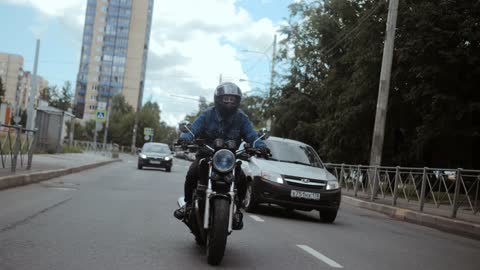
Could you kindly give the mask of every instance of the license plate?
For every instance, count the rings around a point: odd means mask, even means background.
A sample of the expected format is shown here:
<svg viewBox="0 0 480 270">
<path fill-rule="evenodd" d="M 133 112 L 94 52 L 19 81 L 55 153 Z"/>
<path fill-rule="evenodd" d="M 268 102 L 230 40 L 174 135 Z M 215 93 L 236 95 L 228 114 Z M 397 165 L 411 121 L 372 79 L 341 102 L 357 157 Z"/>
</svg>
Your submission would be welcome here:
<svg viewBox="0 0 480 270">
<path fill-rule="evenodd" d="M 150 163 L 153 164 L 161 164 L 161 162 L 159 161 L 155 161 L 151 160 Z"/>
<path fill-rule="evenodd" d="M 299 198 L 313 200 L 320 200 L 320 193 L 309 192 L 303 191 L 291 190 L 291 192 L 290 196 L 293 198 Z"/>
</svg>

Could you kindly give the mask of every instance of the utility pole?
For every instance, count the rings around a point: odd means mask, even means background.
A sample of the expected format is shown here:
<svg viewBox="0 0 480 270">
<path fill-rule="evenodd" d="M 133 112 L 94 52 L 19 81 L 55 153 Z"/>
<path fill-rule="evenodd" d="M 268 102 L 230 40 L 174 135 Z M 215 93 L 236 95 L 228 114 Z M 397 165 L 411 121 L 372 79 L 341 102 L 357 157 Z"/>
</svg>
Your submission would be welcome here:
<svg viewBox="0 0 480 270">
<path fill-rule="evenodd" d="M 143 80 L 140 85 L 139 93 L 138 97 L 137 106 L 135 113 L 135 117 L 133 130 L 132 141 L 131 152 L 132 154 L 136 154 L 135 147 L 136 149 L 136 138 L 138 126 L 138 115 L 139 115 L 142 104 L 143 95 L 144 87 Z"/>
<path fill-rule="evenodd" d="M 268 99 L 269 97 L 270 101 L 273 95 L 273 88 L 275 73 L 275 68 L 276 48 L 277 38 L 276 33 L 274 36 L 273 47 L 271 65 L 271 71 L 270 86 Z M 266 124 L 266 128 L 271 131 L 272 129 L 272 122 L 273 124 L 272 116 L 271 116 L 267 119 Z"/>
<path fill-rule="evenodd" d="M 386 30 L 386 37 L 384 47 L 381 70 L 378 96 L 374 129 L 372 141 L 370 161 L 370 166 L 377 166 L 381 165 L 384 139 L 385 127 L 387 112 L 390 82 L 392 61 L 394 48 L 394 44 L 398 6 L 398 0 L 390 0 L 389 2 L 387 23 Z"/>
<path fill-rule="evenodd" d="M 220 74 L 219 77 L 219 84 L 222 84 L 222 74 Z"/>
<path fill-rule="evenodd" d="M 107 138 L 109 126 L 110 108 L 110 99 L 109 97 L 107 101 L 106 120 L 105 129 L 103 141 L 103 146 L 104 150 L 106 150 L 107 142 Z"/>
<path fill-rule="evenodd" d="M 37 39 L 36 44 L 36 48 L 34 66 L 33 75 L 31 84 L 31 88 L 29 98 L 28 108 L 27 115 L 27 129 L 34 129 L 35 125 L 35 119 L 34 117 L 35 113 L 34 108 L 35 98 L 37 90 L 37 77 L 38 61 L 40 45 L 40 41 L 41 40 Z"/>
<path fill-rule="evenodd" d="M 273 86 L 275 74 L 275 70 L 274 68 L 275 66 L 276 50 L 277 37 L 276 34 L 274 36 L 273 47 L 271 65 L 271 71 L 270 86 L 269 97 L 271 98 L 273 94 Z"/>
</svg>

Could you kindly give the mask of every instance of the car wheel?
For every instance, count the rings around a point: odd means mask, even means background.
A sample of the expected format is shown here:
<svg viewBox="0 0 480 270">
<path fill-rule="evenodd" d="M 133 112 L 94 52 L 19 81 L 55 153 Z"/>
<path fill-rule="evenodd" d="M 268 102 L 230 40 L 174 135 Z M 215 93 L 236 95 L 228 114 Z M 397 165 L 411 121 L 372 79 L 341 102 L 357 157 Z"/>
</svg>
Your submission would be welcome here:
<svg viewBox="0 0 480 270">
<path fill-rule="evenodd" d="M 319 210 L 320 216 L 320 221 L 324 222 L 325 223 L 332 223 L 335 221 L 338 211 L 339 210 Z"/>
<path fill-rule="evenodd" d="M 140 171 L 143 167 L 139 162 L 137 165 L 137 167 Z"/>
<path fill-rule="evenodd" d="M 253 191 L 253 184 L 251 180 L 249 183 L 248 181 L 245 197 L 244 202 L 245 210 L 248 212 L 253 212 L 257 206 L 258 204 Z"/>
<path fill-rule="evenodd" d="M 171 172 L 171 167 L 166 167 L 166 172 Z"/>
</svg>

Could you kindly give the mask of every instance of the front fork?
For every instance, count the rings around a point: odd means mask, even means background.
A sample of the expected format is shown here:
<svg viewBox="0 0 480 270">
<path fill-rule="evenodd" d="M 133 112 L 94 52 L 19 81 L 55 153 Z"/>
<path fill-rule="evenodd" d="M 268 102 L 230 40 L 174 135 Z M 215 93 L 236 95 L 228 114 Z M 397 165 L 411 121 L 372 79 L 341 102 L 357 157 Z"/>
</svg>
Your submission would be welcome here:
<svg viewBox="0 0 480 270">
<path fill-rule="evenodd" d="M 208 229 L 209 227 L 210 203 L 210 199 L 216 196 L 224 196 L 218 194 L 212 190 L 212 184 L 210 176 L 212 173 L 212 166 L 210 163 L 209 172 L 208 183 L 206 193 L 204 219 L 204 229 Z M 230 187 L 229 195 L 230 199 L 230 204 L 228 228 L 228 233 L 231 233 L 232 231 L 233 214 L 234 214 L 236 210 L 235 199 L 235 181 L 232 181 L 232 183 Z M 232 171 L 233 175 L 233 179 L 235 179 L 235 170 Z"/>
</svg>

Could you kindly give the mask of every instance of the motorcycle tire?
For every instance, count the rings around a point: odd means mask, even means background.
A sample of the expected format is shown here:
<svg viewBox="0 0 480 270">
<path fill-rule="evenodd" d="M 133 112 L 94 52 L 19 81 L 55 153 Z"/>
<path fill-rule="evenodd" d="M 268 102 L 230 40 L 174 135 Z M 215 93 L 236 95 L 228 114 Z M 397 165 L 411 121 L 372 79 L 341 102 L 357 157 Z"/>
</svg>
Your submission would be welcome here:
<svg viewBox="0 0 480 270">
<path fill-rule="evenodd" d="M 230 204 L 228 200 L 224 199 L 216 198 L 218 199 L 213 199 L 212 203 L 211 222 L 207 238 L 207 262 L 211 265 L 218 265 L 222 261 L 225 251 L 228 233 L 229 212 Z"/>
</svg>

